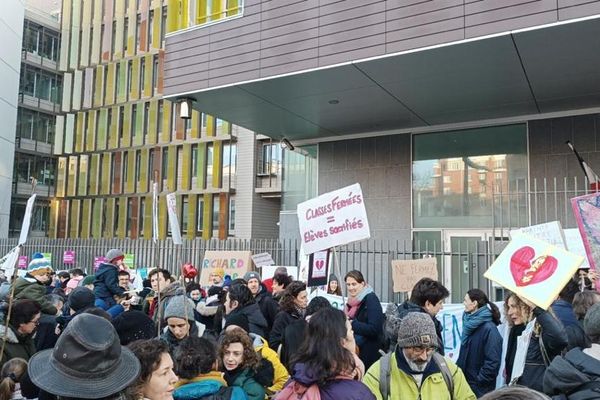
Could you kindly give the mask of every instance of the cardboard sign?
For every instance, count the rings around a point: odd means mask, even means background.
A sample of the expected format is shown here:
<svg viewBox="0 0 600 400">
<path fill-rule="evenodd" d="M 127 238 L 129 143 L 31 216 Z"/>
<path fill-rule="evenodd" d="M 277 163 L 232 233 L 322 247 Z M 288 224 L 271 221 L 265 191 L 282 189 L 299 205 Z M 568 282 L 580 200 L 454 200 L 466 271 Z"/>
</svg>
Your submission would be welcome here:
<svg viewBox="0 0 600 400">
<path fill-rule="evenodd" d="M 25 244 L 27 237 L 29 233 L 31 219 L 33 208 L 35 202 L 36 194 L 33 194 L 28 200 L 26 206 L 25 214 L 23 220 L 20 235 L 18 244 L 21 245 Z"/>
<path fill-rule="evenodd" d="M 391 262 L 392 266 L 393 292 L 406 292 L 411 291 L 416 283 L 421 279 L 426 277 L 436 280 L 438 279 L 437 262 L 437 258 L 433 257 L 410 260 L 394 260 Z"/>
<path fill-rule="evenodd" d="M 230 275 L 232 279 L 243 278 L 244 274 L 250 270 L 251 270 L 251 251 L 209 251 L 211 250 L 205 252 L 200 273 L 200 285 L 207 288 L 213 284 L 209 281 L 209 277 L 212 271 L 218 268 L 222 268 L 226 275 Z"/>
<path fill-rule="evenodd" d="M 589 263 L 591 268 L 597 271 L 600 264 L 600 193 L 593 193 L 588 195 L 577 197 L 571 199 L 572 206 L 580 234 L 582 238 Z"/>
<path fill-rule="evenodd" d="M 562 227 L 559 221 L 554 221 L 547 223 L 529 226 L 515 230 L 511 230 L 510 233 L 511 238 L 514 238 L 518 234 L 524 233 L 555 246 L 562 248 L 566 250 L 566 243 Z"/>
<path fill-rule="evenodd" d="M 269 265 L 271 266 L 262 266 L 261 269 L 261 277 L 263 280 L 268 279 L 273 277 L 275 273 L 275 270 L 281 266 Z M 296 266 L 283 266 L 286 268 L 288 275 L 292 276 L 294 280 L 298 280 L 298 267 Z"/>
<path fill-rule="evenodd" d="M 253 260 L 255 266 L 257 267 L 268 266 L 274 265 L 275 263 L 270 253 L 266 252 L 262 253 L 252 255 L 252 262 Z"/>
<path fill-rule="evenodd" d="M 63 256 L 63 264 L 68 265 L 74 265 L 75 263 L 75 252 L 71 250 L 66 250 L 68 251 L 64 251 Z"/>
<path fill-rule="evenodd" d="M 297 205 L 301 241 L 305 254 L 309 254 L 336 246 L 370 238 L 370 231 L 363 196 L 359 183 L 341 189 L 327 193 Z"/>
<path fill-rule="evenodd" d="M 309 262 L 309 274 L 307 284 L 308 287 L 313 287 L 327 285 L 328 274 L 329 272 L 330 250 L 325 250 L 316 252 L 310 255 Z"/>
<path fill-rule="evenodd" d="M 181 235 L 177 213 L 176 198 L 175 193 L 170 193 L 166 195 L 168 216 L 170 229 L 171 230 L 172 240 L 175 245 L 179 245 L 183 244 Z"/>
<path fill-rule="evenodd" d="M 568 281 L 574 274 L 583 261 L 583 257 L 566 251 L 558 247 L 524 234 L 519 234 L 505 248 L 500 255 L 484 274 L 486 278 L 491 280 L 542 308 L 547 309 Z"/>
<path fill-rule="evenodd" d="M 568 251 L 570 252 L 584 257 L 584 261 L 580 267 L 581 268 L 590 268 L 590 263 L 588 259 L 583 240 L 579 231 L 576 227 L 572 229 L 565 229 L 563 230 Z"/>
</svg>

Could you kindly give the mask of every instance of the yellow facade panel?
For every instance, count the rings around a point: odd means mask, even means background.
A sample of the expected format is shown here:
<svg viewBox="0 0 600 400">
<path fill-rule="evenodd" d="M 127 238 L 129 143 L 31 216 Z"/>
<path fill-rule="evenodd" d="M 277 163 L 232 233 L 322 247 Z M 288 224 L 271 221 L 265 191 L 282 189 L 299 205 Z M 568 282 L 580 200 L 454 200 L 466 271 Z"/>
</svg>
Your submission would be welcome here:
<svg viewBox="0 0 600 400">
<path fill-rule="evenodd" d="M 115 35 L 113 38 L 114 42 L 114 46 L 113 59 L 119 59 L 123 57 L 124 39 L 125 12 L 125 0 L 114 0 L 115 8 L 116 30 Z"/>
<path fill-rule="evenodd" d="M 115 149 L 119 147 L 119 133 L 120 107 L 116 106 L 111 108 L 111 115 L 109 129 L 109 138 L 108 149 Z"/>
<path fill-rule="evenodd" d="M 81 27 L 80 62 L 80 66 L 86 67 L 90 65 L 89 61 L 90 57 L 89 51 L 90 51 L 91 32 L 92 22 L 92 14 L 93 0 L 83 0 L 83 11 L 82 16 Z"/>
<path fill-rule="evenodd" d="M 153 55 L 146 55 L 143 60 L 145 64 L 145 73 L 143 85 L 143 92 L 142 97 L 150 97 L 154 94 L 152 93 L 153 89 L 153 78 L 152 74 L 153 68 Z"/>
<path fill-rule="evenodd" d="M 78 159 L 76 156 L 69 156 L 68 174 L 67 191 L 67 196 L 76 196 L 76 191 L 77 173 Z"/>
<path fill-rule="evenodd" d="M 111 153 L 103 153 L 102 158 L 101 181 L 100 194 L 107 195 L 111 193 L 111 166 L 112 162 L 111 157 Z"/>
<path fill-rule="evenodd" d="M 70 218 L 69 225 L 69 238 L 78 238 L 79 236 L 80 213 L 80 209 L 81 201 L 73 199 L 69 203 L 69 214 Z"/>
<path fill-rule="evenodd" d="M 212 184 L 213 188 L 220 188 L 222 185 L 221 179 L 222 175 L 222 166 L 223 141 L 215 141 L 214 144 L 213 168 L 212 169 Z"/>
<path fill-rule="evenodd" d="M 207 193 L 202 196 L 204 196 L 203 222 L 202 233 L 202 237 L 205 241 L 212 237 L 212 220 L 213 198 L 213 194 Z"/>
<path fill-rule="evenodd" d="M 148 121 L 148 132 L 144 134 L 148 135 L 146 139 L 146 144 L 157 144 L 158 122 L 158 105 L 159 101 L 157 100 L 150 101 Z"/>
<path fill-rule="evenodd" d="M 66 192 L 67 168 L 68 161 L 67 157 L 58 157 L 57 172 L 56 195 L 58 197 L 65 197 Z"/>
<path fill-rule="evenodd" d="M 100 107 L 103 105 L 104 97 L 104 73 L 105 65 L 100 65 L 96 67 L 95 78 L 93 98 L 93 107 Z"/>
<path fill-rule="evenodd" d="M 125 186 L 125 193 L 136 193 L 135 187 L 136 183 L 135 181 L 136 161 L 136 150 L 129 150 L 127 153 L 127 157 L 128 167 Z"/>
<path fill-rule="evenodd" d="M 98 110 L 89 110 L 87 113 L 88 117 L 87 121 L 87 125 L 85 141 L 85 147 L 86 151 L 94 151 L 96 146 L 96 139 L 97 131 L 96 133 Z"/>
<path fill-rule="evenodd" d="M 121 60 L 119 63 L 119 73 L 117 77 L 117 103 L 122 103 L 127 101 L 127 78 L 128 60 Z"/>
<path fill-rule="evenodd" d="M 85 239 L 90 238 L 90 229 L 91 215 L 92 199 L 84 199 L 83 202 L 81 214 L 81 223 L 80 238 Z"/>
<path fill-rule="evenodd" d="M 90 163 L 89 184 L 89 195 L 98 195 L 99 171 L 100 173 L 100 154 L 92 154 Z"/>
<path fill-rule="evenodd" d="M 71 32 L 69 52 L 69 69 L 77 69 L 79 62 L 80 34 L 81 24 L 81 0 L 77 0 L 72 2 L 71 27 Z"/>
<path fill-rule="evenodd" d="M 168 146 L 168 154 L 167 177 L 167 189 L 170 191 L 176 191 L 177 173 L 177 146 Z"/>
<path fill-rule="evenodd" d="M 99 112 L 98 118 L 97 129 L 96 136 L 97 134 L 96 149 L 99 150 L 105 150 L 107 144 L 108 120 L 108 113 L 109 109 L 105 108 L 101 108 Z"/>
<path fill-rule="evenodd" d="M 84 134 L 84 129 L 86 113 L 84 112 L 78 112 L 76 115 L 76 119 L 75 140 L 75 153 L 83 152 L 84 144 L 83 146 Z"/>
<path fill-rule="evenodd" d="M 171 117 L 172 107 L 172 102 L 165 100 L 163 100 L 162 126 L 160 143 L 168 143 L 171 141 L 172 131 Z"/>
<path fill-rule="evenodd" d="M 115 205 L 116 199 L 114 198 L 106 198 L 105 201 L 105 207 L 103 215 L 103 223 L 104 227 L 102 237 L 105 238 L 112 238 L 114 234 L 115 209 Z"/>
<path fill-rule="evenodd" d="M 132 128 L 133 142 L 133 146 L 139 146 L 143 145 L 144 133 L 145 135 L 144 128 L 144 121 L 146 117 L 145 114 L 146 110 L 144 102 L 141 102 L 136 105 L 135 124 L 134 123 L 135 129 Z"/>
<path fill-rule="evenodd" d="M 111 63 L 106 66 L 106 78 L 104 83 L 105 89 L 105 105 L 111 105 L 115 103 L 115 83 L 116 67 L 116 63 Z"/>
<path fill-rule="evenodd" d="M 121 239 L 126 238 L 127 216 L 127 205 L 128 207 L 127 197 L 121 197 L 117 200 L 119 201 L 118 214 L 118 218 L 117 237 Z"/>
<path fill-rule="evenodd" d="M 56 238 L 57 231 L 56 229 L 57 225 L 59 205 L 60 205 L 59 200 L 52 200 L 50 201 L 49 222 L 48 237 L 51 238 Z"/>
<path fill-rule="evenodd" d="M 200 122 L 201 114 L 200 112 L 196 110 L 192 110 L 191 126 L 190 137 L 193 138 L 199 138 L 200 136 Z"/>
<path fill-rule="evenodd" d="M 59 69 L 61 71 L 67 71 L 69 64 L 69 46 L 71 34 L 71 26 L 72 4 L 72 0 L 62 0 L 61 23 L 61 39 L 60 46 Z"/>
<path fill-rule="evenodd" d="M 90 59 L 90 63 L 93 65 L 100 64 L 100 48 L 101 44 L 102 22 L 102 8 L 103 4 L 102 0 L 94 0 L 93 10 L 92 33 L 91 38 L 92 42 Z"/>
<path fill-rule="evenodd" d="M 141 149 L 140 161 L 140 165 L 136 165 L 136 168 L 139 169 L 139 179 L 137 191 L 139 193 L 144 193 L 149 191 L 149 178 L 148 174 L 149 168 L 149 155 L 150 149 L 146 148 Z"/>
<path fill-rule="evenodd" d="M 158 49 L 162 47 L 161 38 L 162 11 L 162 9 L 159 5 L 159 7 L 153 8 L 153 12 L 154 18 L 153 16 L 152 26 L 149 28 L 152 29 L 152 41 L 151 45 L 152 49 Z M 167 27 L 163 27 L 164 30 Z"/>
<path fill-rule="evenodd" d="M 140 97 L 139 89 L 140 85 L 139 81 L 140 79 L 140 69 L 141 57 L 135 57 L 132 61 L 132 68 L 131 72 L 132 76 L 130 77 L 131 81 L 131 89 L 129 93 L 129 100 L 138 100 Z"/>
<path fill-rule="evenodd" d="M 121 129 L 122 129 L 122 136 L 120 139 L 120 147 L 127 147 L 131 146 L 131 127 L 132 123 L 131 119 L 132 113 L 132 104 L 126 104 L 122 107 L 124 108 L 123 119 L 120 123 L 124 124 Z"/>
<path fill-rule="evenodd" d="M 191 184 L 191 144 L 184 144 L 182 152 L 182 165 L 180 167 L 182 179 L 181 182 L 182 187 L 177 189 L 190 190 Z"/>
<path fill-rule="evenodd" d="M 215 136 L 215 118 L 211 115 L 206 114 L 205 116 L 206 122 L 206 136 L 210 137 Z"/>
<path fill-rule="evenodd" d="M 87 190 L 89 173 L 88 168 L 89 158 L 88 154 L 79 156 L 78 186 L 77 195 L 82 196 L 87 196 Z"/>
<path fill-rule="evenodd" d="M 93 201 L 93 208 L 91 222 L 91 226 L 92 236 L 94 239 L 98 239 L 102 238 L 102 229 L 104 221 L 103 211 L 104 207 L 104 199 L 100 198 L 95 198 Z"/>
</svg>

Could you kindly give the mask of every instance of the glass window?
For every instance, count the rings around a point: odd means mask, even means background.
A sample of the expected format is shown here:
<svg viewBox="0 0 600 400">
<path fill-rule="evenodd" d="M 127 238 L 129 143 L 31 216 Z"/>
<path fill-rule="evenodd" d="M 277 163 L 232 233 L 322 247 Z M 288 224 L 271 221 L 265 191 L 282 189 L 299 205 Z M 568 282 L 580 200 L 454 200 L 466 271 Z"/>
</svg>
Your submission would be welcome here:
<svg viewBox="0 0 600 400">
<path fill-rule="evenodd" d="M 206 147 L 206 180 L 205 178 L 206 187 L 210 187 L 212 185 L 213 167 L 213 158 L 214 152 L 213 145 L 212 143 L 208 143 Z"/>
<path fill-rule="evenodd" d="M 302 147 L 304 155 L 297 152 L 286 151 L 284 159 L 285 165 L 283 169 L 282 192 L 282 211 L 296 210 L 298 204 L 316 196 L 317 190 L 316 184 L 317 180 L 317 146 L 312 146 L 306 146 Z"/>
<path fill-rule="evenodd" d="M 524 187 L 527 176 L 527 157 L 526 128 L 524 124 L 416 135 L 413 136 L 413 157 L 412 172 L 414 228 L 472 228 L 493 226 L 493 206 L 505 207 L 505 214 L 515 219 L 511 223 L 505 217 L 504 224 L 515 223 L 525 209 L 517 209 L 518 202 L 492 198 L 493 193 L 507 193 L 510 187 L 514 188 L 520 182 Z M 502 171 L 497 171 L 497 165 L 505 165 Z"/>
<path fill-rule="evenodd" d="M 158 55 L 154 55 L 153 58 L 153 69 L 152 73 L 153 91 L 154 89 L 153 95 L 155 95 L 158 91 L 158 72 L 159 62 Z M 185 120 L 188 121 L 190 120 Z"/>
<path fill-rule="evenodd" d="M 32 177 L 34 172 L 33 173 L 34 167 L 34 156 L 21 153 L 18 153 L 18 157 L 16 165 L 17 169 L 17 181 L 22 183 L 26 183 L 30 182 L 30 177 Z"/>
<path fill-rule="evenodd" d="M 129 22 L 129 18 L 126 17 L 124 20 L 124 37 L 123 42 L 124 48 L 123 50 L 125 54 L 128 50 L 128 38 Z"/>
<path fill-rule="evenodd" d="M 282 156 L 282 149 L 277 143 L 263 143 L 261 161 L 259 171 L 260 174 L 268 175 L 270 174 L 275 175 L 279 174 L 281 168 Z"/>
<path fill-rule="evenodd" d="M 139 14 L 135 14 L 137 15 L 136 20 L 136 48 L 138 52 L 140 52 L 141 24 L 141 15 Z"/>
<path fill-rule="evenodd" d="M 141 197 L 139 200 L 140 208 L 139 206 L 138 230 L 139 228 L 140 237 L 143 237 L 144 229 L 145 216 L 146 212 L 145 210 L 146 208 L 146 201 L 145 197 Z"/>
<path fill-rule="evenodd" d="M 229 208 L 229 234 L 233 236 L 235 229 L 235 199 L 232 197 L 230 197 Z"/>
<path fill-rule="evenodd" d="M 132 60 L 129 60 L 127 64 L 127 93 L 131 93 L 132 87 Z"/>
<path fill-rule="evenodd" d="M 139 150 L 136 151 L 135 164 L 135 181 L 138 182 L 140 181 L 141 169 L 141 151 Z"/>
<path fill-rule="evenodd" d="M 188 196 L 182 196 L 182 205 L 181 212 L 179 216 L 180 219 L 181 229 L 182 234 L 186 234 L 188 230 L 188 220 L 187 216 L 189 211 L 189 201 Z"/>
<path fill-rule="evenodd" d="M 167 148 L 166 146 L 162 148 L 162 156 L 161 163 L 162 171 L 161 175 L 163 180 L 167 179 L 168 163 L 168 146 Z"/>
<path fill-rule="evenodd" d="M 203 229 L 204 213 L 204 200 L 201 194 L 198 198 L 197 213 L 197 233 L 198 235 L 202 233 Z"/>
<path fill-rule="evenodd" d="M 198 175 L 198 144 L 192 144 L 191 149 L 191 177 L 197 177 Z"/>
<path fill-rule="evenodd" d="M 214 230 L 218 230 L 219 228 L 219 220 L 220 206 L 219 195 L 214 195 L 213 198 L 213 202 L 212 223 L 212 229 Z"/>
<path fill-rule="evenodd" d="M 21 85 L 21 91 L 25 94 L 31 96 L 35 96 L 36 75 L 35 71 L 32 67 L 24 66 L 24 71 L 22 72 Z"/>
<path fill-rule="evenodd" d="M 147 23 L 148 29 L 148 48 L 153 42 L 153 34 L 154 28 L 153 30 L 154 18 L 154 11 L 152 8 L 149 12 L 148 25 Z"/>
</svg>

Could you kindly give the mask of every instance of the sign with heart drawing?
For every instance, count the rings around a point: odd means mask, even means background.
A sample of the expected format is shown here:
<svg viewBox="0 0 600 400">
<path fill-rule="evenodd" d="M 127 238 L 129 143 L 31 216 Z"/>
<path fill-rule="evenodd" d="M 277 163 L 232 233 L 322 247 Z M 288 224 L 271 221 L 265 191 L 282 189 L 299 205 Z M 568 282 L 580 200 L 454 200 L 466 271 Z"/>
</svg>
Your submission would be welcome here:
<svg viewBox="0 0 600 400">
<path fill-rule="evenodd" d="M 329 262 L 330 258 L 330 250 L 324 250 L 322 251 L 318 251 L 310 255 L 309 260 L 309 274 L 307 286 L 312 287 L 318 286 L 322 286 L 327 284 Z"/>
<path fill-rule="evenodd" d="M 530 301 L 543 309 L 547 309 L 584 260 L 582 256 L 571 253 L 563 249 L 525 234 L 517 234 L 486 272 L 484 276 L 505 288 Z"/>
</svg>

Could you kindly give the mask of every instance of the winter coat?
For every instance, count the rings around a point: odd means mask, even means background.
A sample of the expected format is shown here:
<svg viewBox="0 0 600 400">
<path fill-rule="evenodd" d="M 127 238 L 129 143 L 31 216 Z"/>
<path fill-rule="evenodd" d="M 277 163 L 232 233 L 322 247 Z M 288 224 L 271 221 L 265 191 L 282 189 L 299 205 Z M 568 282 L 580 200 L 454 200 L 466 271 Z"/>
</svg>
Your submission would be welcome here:
<svg viewBox="0 0 600 400">
<path fill-rule="evenodd" d="M 567 350 L 570 350 L 574 348 L 586 348 L 590 347 L 592 343 L 587 335 L 585 334 L 583 326 L 583 320 L 578 320 L 576 325 L 570 325 L 565 327 L 566 335 L 567 333 L 568 343 Z"/>
<path fill-rule="evenodd" d="M 564 326 L 568 341 L 567 349 L 569 350 L 576 347 L 586 347 L 586 337 L 581 325 L 574 314 L 572 304 L 562 299 L 558 299 L 551 306 L 553 311 L 557 318 Z"/>
<path fill-rule="evenodd" d="M 498 374 L 501 362 L 502 350 L 502 338 L 496 325 L 491 321 L 486 321 L 479 325 L 467 339 L 461 345 L 458 359 L 456 365 L 461 368 L 469 385 L 477 397 L 481 397 L 485 394 L 494 390 L 496 385 L 496 378 Z"/>
<path fill-rule="evenodd" d="M 241 387 L 245 393 L 248 399 L 249 400 L 264 400 L 265 396 L 265 388 L 259 383 L 255 379 L 253 370 L 249 368 L 245 368 L 234 378 L 232 382 L 228 382 L 229 386 Z"/>
<path fill-rule="evenodd" d="M 263 315 L 266 320 L 268 327 L 265 333 L 265 337 L 269 337 L 270 332 L 272 328 L 274 321 L 280 309 L 278 302 L 274 300 L 271 294 L 267 291 L 265 287 L 261 284 L 259 293 L 256 295 L 255 300 L 258 304 L 261 311 Z"/>
<path fill-rule="evenodd" d="M 115 295 L 122 296 L 125 291 L 126 290 L 118 285 L 118 276 L 119 268 L 115 265 L 108 263 L 101 263 L 95 275 L 94 286 L 94 292 L 97 298 L 104 299 L 102 300 L 109 299 L 106 305 L 110 306 L 114 305 L 113 296 Z"/>
<path fill-rule="evenodd" d="M 406 301 L 400 304 L 389 303 L 386 309 L 385 315 L 384 330 L 385 341 L 384 346 L 387 351 L 391 351 L 395 346 L 397 342 L 398 332 L 398 327 L 402 319 L 410 312 L 419 312 L 429 314 L 423 307 L 409 301 Z M 431 317 L 434 323 L 439 343 L 438 353 L 444 356 L 444 346 L 442 333 L 443 327 L 440 321 L 435 317 Z"/>
<path fill-rule="evenodd" d="M 322 400 L 374 400 L 374 397 L 367 386 L 360 381 L 348 379 L 331 379 L 324 384 L 319 386 L 319 392 Z M 307 387 L 317 383 L 317 380 L 306 367 L 305 363 L 297 363 L 294 368 L 292 379 L 288 384 L 290 384 L 295 381 Z"/>
<path fill-rule="evenodd" d="M 568 344 L 567 337 L 565 330 L 561 323 L 550 313 L 536 306 L 533 310 L 533 314 L 540 329 L 543 343 L 550 360 L 559 355 Z M 542 386 L 543 378 L 546 368 L 540 345 L 540 333 L 533 332 L 528 345 L 526 358 L 522 376 L 518 379 L 516 383 L 538 391 L 542 391 Z M 504 369 L 510 328 L 507 325 L 503 338 L 503 342 L 502 363 L 500 371 L 500 375 L 504 378 L 501 385 L 509 383 L 504 375 Z M 521 336 L 518 336 L 517 341 L 521 340 Z"/>
<path fill-rule="evenodd" d="M 291 322 L 285 329 L 281 341 L 280 361 L 285 365 L 288 370 L 291 370 L 291 366 L 290 361 L 292 357 L 298 350 L 302 344 L 305 336 L 305 332 L 307 325 L 307 323 L 305 319 L 300 318 Z"/>
<path fill-rule="evenodd" d="M 169 345 L 169 352 L 174 359 L 175 351 L 179 345 L 185 338 L 179 340 L 173 335 L 168 327 L 164 327 L 162 335 L 161 333 L 160 339 Z M 201 337 L 204 332 L 204 326 L 199 323 L 194 321 L 191 326 L 190 331 L 188 335 L 190 337 Z"/>
<path fill-rule="evenodd" d="M 413 400 L 419 399 L 428 400 L 447 400 L 451 398 L 448 388 L 440 371 L 435 362 L 430 361 L 423 373 L 422 382 L 420 387 L 418 387 L 416 381 L 410 374 L 410 370 L 401 350 L 395 352 L 391 355 L 390 364 L 390 375 L 389 394 L 388 399 L 383 399 L 382 395 L 379 389 L 380 373 L 380 361 L 378 361 L 370 367 L 363 379 L 363 381 L 375 396 L 377 400 L 390 400 L 394 399 Z M 477 398 L 469 386 L 461 369 L 456 366 L 450 359 L 446 358 L 447 365 L 453 378 L 454 386 L 453 400 L 473 400 Z"/>
<path fill-rule="evenodd" d="M 268 342 L 263 338 L 250 332 L 249 336 L 253 341 L 253 346 L 255 351 L 260 354 L 262 358 L 267 360 L 272 364 L 274 372 L 273 377 L 273 384 L 267 388 L 267 393 L 271 394 L 280 391 L 288 380 L 289 376 L 287 369 L 282 363 L 277 355 L 277 353 L 268 346 Z"/>
<path fill-rule="evenodd" d="M 173 282 L 162 289 L 160 293 L 160 303 L 156 307 L 153 314 L 152 318 L 155 323 L 161 322 L 162 323 L 164 322 L 162 318 L 167 307 L 172 298 L 176 296 L 182 296 L 185 294 L 185 290 L 182 286 L 180 282 Z M 154 301 L 158 301 L 158 296 L 154 297 Z"/>
<path fill-rule="evenodd" d="M 380 358 L 379 348 L 381 350 L 383 343 L 383 329 L 384 317 L 380 301 L 375 293 L 368 293 L 359 306 L 355 317 L 352 321 L 352 327 L 356 339 L 356 343 L 359 348 L 359 357 L 367 369 L 376 361 Z"/>
<path fill-rule="evenodd" d="M 269 345 L 273 350 L 277 351 L 280 344 L 281 344 L 283 335 L 287 326 L 302 318 L 296 313 L 290 313 L 286 311 L 282 310 L 277 314 L 269 338 Z"/>
<path fill-rule="evenodd" d="M 0 338 L 4 338 L 5 332 L 7 338 L 3 353 L 0 361 L 0 365 L 2 365 L 7 361 L 13 358 L 22 358 L 27 361 L 29 360 L 32 355 L 36 353 L 36 349 L 32 334 L 28 335 L 22 335 L 18 333 L 16 329 L 9 324 L 7 331 L 4 321 L 0 326 Z"/>
<path fill-rule="evenodd" d="M 40 318 L 40 322 L 36 331 L 34 339 L 35 346 L 37 351 L 53 348 L 57 342 L 58 336 L 55 332 L 56 327 L 57 323 L 55 315 L 44 314 L 42 313 Z"/>
<path fill-rule="evenodd" d="M 577 348 L 571 350 L 564 356 L 555 358 L 547 369 L 543 381 L 543 389 L 546 394 L 551 395 L 568 394 L 565 398 L 572 400 L 595 399 L 600 398 L 600 391 L 597 387 L 595 391 L 591 388 L 583 388 L 580 386 L 593 381 L 600 381 L 600 360 L 585 353 L 581 349 Z M 595 344 L 594 347 L 600 350 L 600 345 Z"/>
<path fill-rule="evenodd" d="M 222 373 L 214 371 L 210 373 L 201 375 L 195 378 L 188 380 L 182 380 L 176 384 L 176 389 L 173 393 L 174 400 L 200 400 L 206 397 L 216 394 L 222 387 L 227 387 L 226 383 L 222 377 Z M 247 398 L 242 388 L 233 386 L 231 395 L 229 398 L 232 400 L 246 400 Z"/>
<path fill-rule="evenodd" d="M 32 276 L 28 274 L 23 277 L 18 277 L 15 281 L 13 300 L 27 299 L 35 301 L 41 306 L 42 313 L 56 315 L 57 311 L 56 307 L 50 302 L 43 298 L 46 294 L 46 286 Z"/>
<path fill-rule="evenodd" d="M 264 337 L 266 332 L 268 328 L 268 324 L 259 307 L 258 303 L 252 303 L 240 308 L 239 307 L 232 311 L 233 312 L 224 318 L 227 320 L 227 318 L 235 313 L 240 313 L 246 316 L 249 322 L 250 332 L 258 335 Z"/>
</svg>

